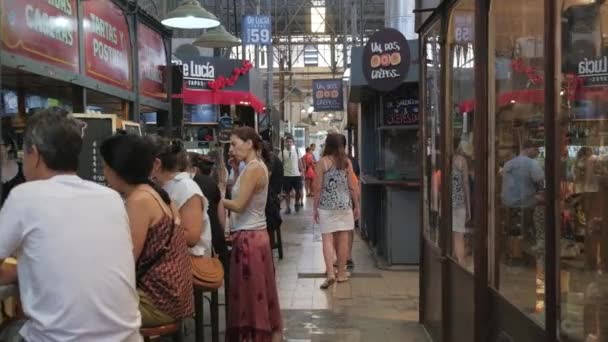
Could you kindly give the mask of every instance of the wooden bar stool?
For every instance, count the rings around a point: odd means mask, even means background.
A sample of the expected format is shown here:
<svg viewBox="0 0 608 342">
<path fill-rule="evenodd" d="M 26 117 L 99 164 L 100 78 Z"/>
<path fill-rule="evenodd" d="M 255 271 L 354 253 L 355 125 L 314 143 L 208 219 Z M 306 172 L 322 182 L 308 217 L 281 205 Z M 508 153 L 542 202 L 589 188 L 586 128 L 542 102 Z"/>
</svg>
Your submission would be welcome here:
<svg viewBox="0 0 608 342">
<path fill-rule="evenodd" d="M 181 327 L 183 322 L 179 321 L 177 322 L 165 325 L 154 327 L 141 328 L 140 333 L 144 339 L 145 342 L 149 342 L 152 341 L 152 338 L 163 337 L 171 337 L 171 341 L 176 342 L 183 342 L 184 340 Z"/>
</svg>

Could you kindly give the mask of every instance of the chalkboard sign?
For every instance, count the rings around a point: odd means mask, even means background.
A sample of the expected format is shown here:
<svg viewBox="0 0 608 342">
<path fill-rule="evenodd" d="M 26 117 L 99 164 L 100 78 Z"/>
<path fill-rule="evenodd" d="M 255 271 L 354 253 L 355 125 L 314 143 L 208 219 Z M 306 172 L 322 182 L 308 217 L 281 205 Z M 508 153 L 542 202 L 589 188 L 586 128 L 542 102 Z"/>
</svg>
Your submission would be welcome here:
<svg viewBox="0 0 608 342">
<path fill-rule="evenodd" d="M 106 184 L 103 172 L 103 162 L 99 150 L 100 144 L 107 138 L 113 135 L 116 131 L 117 115 L 111 115 L 79 114 L 74 114 L 74 117 L 84 122 L 85 124 L 82 150 L 79 159 L 78 175 L 82 178 L 104 185 Z"/>
<path fill-rule="evenodd" d="M 400 98 L 384 99 L 383 124 L 385 126 L 402 126 L 419 125 L 419 102 L 417 98 L 407 97 Z"/>
<path fill-rule="evenodd" d="M 141 127 L 139 123 L 134 122 L 130 121 L 123 121 L 123 130 L 125 130 L 127 134 L 134 134 L 140 136 L 142 135 Z"/>
</svg>

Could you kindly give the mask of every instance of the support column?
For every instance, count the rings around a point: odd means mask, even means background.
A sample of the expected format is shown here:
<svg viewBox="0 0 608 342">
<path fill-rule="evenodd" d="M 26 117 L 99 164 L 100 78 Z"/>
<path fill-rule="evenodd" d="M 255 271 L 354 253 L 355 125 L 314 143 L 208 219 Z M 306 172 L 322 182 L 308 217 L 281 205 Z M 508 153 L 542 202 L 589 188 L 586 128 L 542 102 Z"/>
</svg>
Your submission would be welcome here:
<svg viewBox="0 0 608 342">
<path fill-rule="evenodd" d="M 403 33 L 403 34 L 407 40 L 413 40 L 418 38 L 415 29 L 415 16 L 413 12 L 415 8 L 415 0 L 385 0 L 385 26 L 396 29 Z"/>
</svg>

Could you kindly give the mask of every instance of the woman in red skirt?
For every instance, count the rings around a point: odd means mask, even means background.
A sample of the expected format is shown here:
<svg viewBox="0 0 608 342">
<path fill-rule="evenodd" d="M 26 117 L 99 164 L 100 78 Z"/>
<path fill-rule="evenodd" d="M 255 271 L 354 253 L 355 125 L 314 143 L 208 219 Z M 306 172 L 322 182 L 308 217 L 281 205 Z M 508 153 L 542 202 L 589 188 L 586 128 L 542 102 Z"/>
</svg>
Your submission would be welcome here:
<svg viewBox="0 0 608 342">
<path fill-rule="evenodd" d="M 268 189 L 268 171 L 264 163 L 258 159 L 258 152 L 267 153 L 262 148 L 262 141 L 258 134 L 251 127 L 243 127 L 233 130 L 230 152 L 239 162 L 242 161 L 246 164 L 233 186 L 231 200 L 224 200 L 224 207 L 232 212 L 231 218 L 232 252 L 230 266 L 230 275 L 228 317 L 228 325 L 226 335 L 226 342 L 277 342 L 282 340 L 282 322 L 275 278 L 275 274 L 269 236 L 266 229 L 266 218 L 265 211 Z"/>
</svg>

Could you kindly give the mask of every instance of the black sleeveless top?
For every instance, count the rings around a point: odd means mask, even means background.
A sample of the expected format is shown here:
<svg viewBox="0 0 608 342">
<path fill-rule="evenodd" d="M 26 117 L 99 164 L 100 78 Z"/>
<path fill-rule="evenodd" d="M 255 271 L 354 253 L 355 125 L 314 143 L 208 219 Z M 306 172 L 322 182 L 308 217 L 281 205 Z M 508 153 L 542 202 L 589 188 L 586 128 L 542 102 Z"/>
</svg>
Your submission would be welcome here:
<svg viewBox="0 0 608 342">
<path fill-rule="evenodd" d="M 12 189 L 17 186 L 25 182 L 25 178 L 22 171 L 22 167 L 21 164 L 18 164 L 18 171 L 15 177 L 14 177 L 10 180 L 4 183 L 2 183 L 2 194 L 0 205 L 2 205 L 8 197 L 9 194 Z"/>
</svg>

